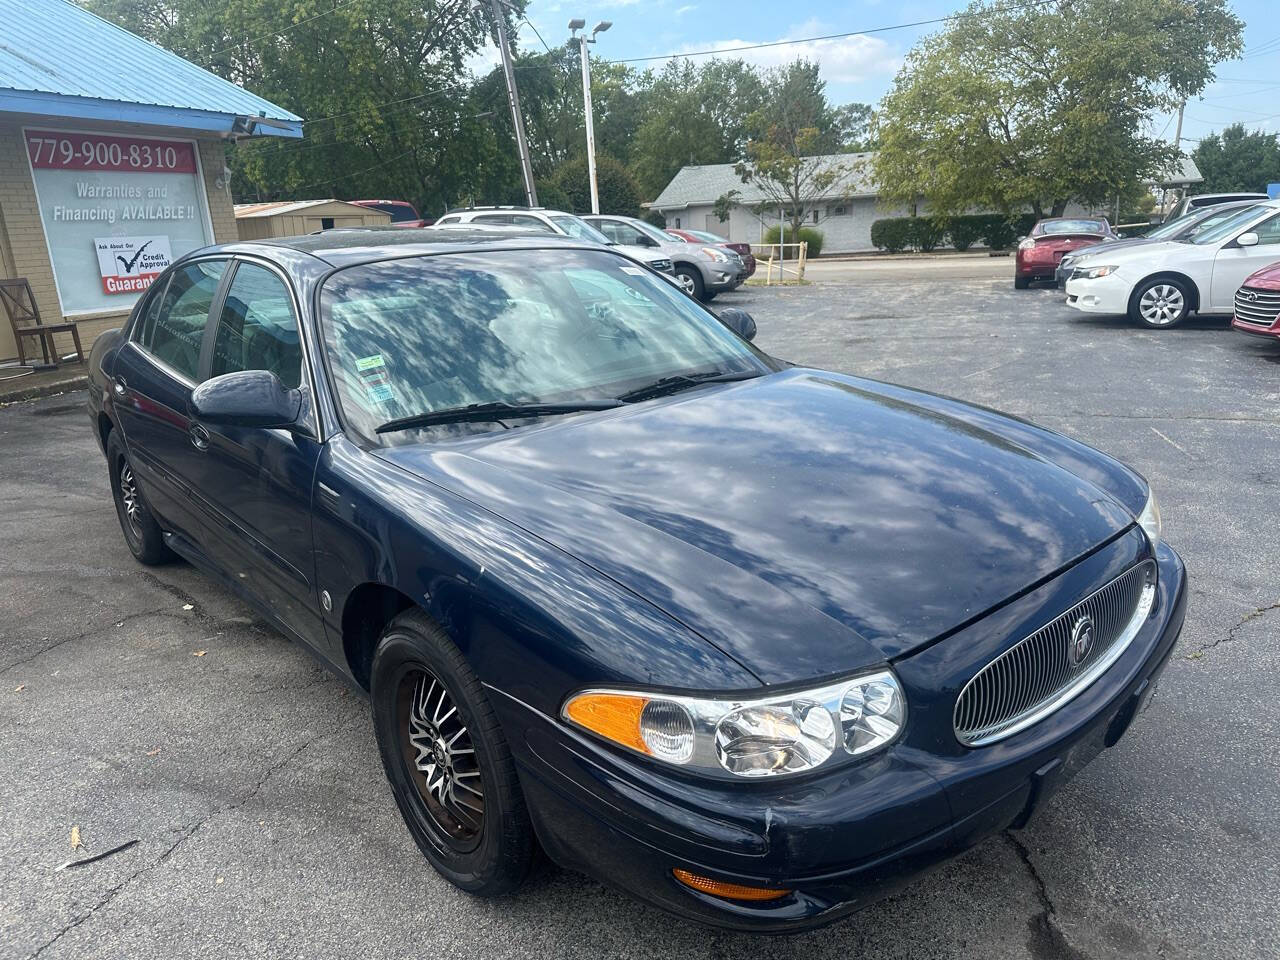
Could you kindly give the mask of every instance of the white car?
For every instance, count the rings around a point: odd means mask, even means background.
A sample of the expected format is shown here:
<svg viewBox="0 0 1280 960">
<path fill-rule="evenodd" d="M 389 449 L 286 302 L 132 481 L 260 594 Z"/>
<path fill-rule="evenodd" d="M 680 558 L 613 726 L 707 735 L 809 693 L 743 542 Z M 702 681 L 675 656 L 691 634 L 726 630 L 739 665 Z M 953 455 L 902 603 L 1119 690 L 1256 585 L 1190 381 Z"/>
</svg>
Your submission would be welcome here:
<svg viewBox="0 0 1280 960">
<path fill-rule="evenodd" d="M 450 211 L 438 220 L 435 225 L 445 227 L 462 224 L 475 224 L 489 226 L 506 226 L 545 231 L 605 245 L 637 261 L 663 273 L 674 275 L 673 261 L 665 252 L 645 247 L 617 243 L 575 215 L 565 212 L 540 208 L 518 207 L 476 207 L 467 209 Z"/>
<path fill-rule="evenodd" d="M 1112 250 L 1100 250 L 1078 260 L 1065 288 L 1067 304 L 1079 310 L 1099 314 L 1126 314 L 1150 328 L 1167 328 L 1178 324 L 1192 312 L 1229 315 L 1233 312 L 1235 293 L 1246 277 L 1264 266 L 1280 260 L 1280 199 L 1245 207 L 1212 228 L 1181 241 L 1172 241 Z"/>
</svg>

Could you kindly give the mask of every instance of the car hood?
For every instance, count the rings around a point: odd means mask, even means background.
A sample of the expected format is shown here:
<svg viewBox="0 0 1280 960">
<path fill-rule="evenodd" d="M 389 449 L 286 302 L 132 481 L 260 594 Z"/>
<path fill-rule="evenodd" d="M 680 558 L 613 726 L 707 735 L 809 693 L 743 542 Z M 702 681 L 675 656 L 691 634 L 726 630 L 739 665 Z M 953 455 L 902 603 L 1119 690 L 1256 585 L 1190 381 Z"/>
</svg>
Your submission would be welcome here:
<svg viewBox="0 0 1280 960">
<path fill-rule="evenodd" d="M 1216 246 L 1197 246 L 1193 244 L 1170 241 L 1154 241 L 1142 244 L 1115 250 L 1114 262 L 1117 266 L 1137 261 L 1149 262 L 1154 267 L 1166 258 L 1173 257 L 1179 259 L 1195 259 L 1197 252 L 1201 252 L 1211 258 L 1216 251 Z M 1107 260 L 1111 261 L 1110 250 L 1089 251 L 1090 258 L 1105 255 Z"/>
<path fill-rule="evenodd" d="M 1077 263 L 1096 256 L 1105 256 L 1108 252 L 1120 250 L 1138 246 L 1149 246 L 1159 241 L 1143 238 L 1129 238 L 1115 241 L 1101 242 L 1093 246 L 1080 248 L 1079 252 L 1072 252 L 1067 255 L 1072 261 Z"/>
<path fill-rule="evenodd" d="M 670 260 L 670 255 L 658 248 L 649 248 L 624 244 L 613 244 L 610 248 L 644 264 L 648 264 L 661 259 Z"/>
<path fill-rule="evenodd" d="M 740 383 L 700 387 L 678 395 L 445 444 L 411 444 L 378 451 L 384 458 L 476 501 L 620 582 L 699 633 L 769 685 L 842 673 L 904 655 L 1014 596 L 1094 549 L 1134 521 L 1117 500 L 1090 483 L 992 431 L 904 399 L 920 396 L 865 380 L 799 368 Z"/>
<path fill-rule="evenodd" d="M 1276 291 L 1280 291 L 1280 261 L 1266 267 L 1252 274 L 1244 281 L 1243 286 Z"/>
</svg>

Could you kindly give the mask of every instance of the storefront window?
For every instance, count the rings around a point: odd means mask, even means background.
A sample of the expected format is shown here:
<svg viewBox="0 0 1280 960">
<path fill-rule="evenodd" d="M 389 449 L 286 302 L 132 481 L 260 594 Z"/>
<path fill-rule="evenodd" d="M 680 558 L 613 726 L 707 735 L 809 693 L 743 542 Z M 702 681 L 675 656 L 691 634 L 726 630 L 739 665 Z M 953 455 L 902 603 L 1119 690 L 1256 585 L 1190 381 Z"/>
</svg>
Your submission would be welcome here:
<svg viewBox="0 0 1280 960">
<path fill-rule="evenodd" d="M 156 276 L 176 258 L 213 241 L 208 211 L 194 142 L 29 129 L 24 132 L 44 230 L 49 248 L 63 314 L 128 310 Z"/>
</svg>

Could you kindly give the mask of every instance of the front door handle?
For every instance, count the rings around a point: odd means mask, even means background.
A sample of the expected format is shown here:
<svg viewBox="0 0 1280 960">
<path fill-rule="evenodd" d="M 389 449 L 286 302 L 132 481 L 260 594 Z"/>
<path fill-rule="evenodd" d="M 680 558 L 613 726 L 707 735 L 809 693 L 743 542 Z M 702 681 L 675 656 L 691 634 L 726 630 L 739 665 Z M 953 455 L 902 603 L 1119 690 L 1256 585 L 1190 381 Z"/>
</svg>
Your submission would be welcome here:
<svg viewBox="0 0 1280 960">
<path fill-rule="evenodd" d="M 206 428 L 196 422 L 192 422 L 189 426 L 188 431 L 191 442 L 199 450 L 204 451 L 208 449 L 210 445 L 210 435 Z"/>
</svg>

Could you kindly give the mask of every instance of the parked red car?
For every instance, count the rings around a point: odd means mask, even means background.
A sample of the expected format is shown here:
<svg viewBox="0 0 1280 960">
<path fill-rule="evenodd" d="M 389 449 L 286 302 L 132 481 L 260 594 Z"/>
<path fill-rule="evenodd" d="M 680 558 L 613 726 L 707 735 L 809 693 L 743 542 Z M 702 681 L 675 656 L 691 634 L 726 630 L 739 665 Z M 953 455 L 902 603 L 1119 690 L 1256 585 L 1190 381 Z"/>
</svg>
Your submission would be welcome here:
<svg viewBox="0 0 1280 960">
<path fill-rule="evenodd" d="M 746 269 L 744 277 L 750 277 L 755 271 L 757 265 L 749 243 L 731 242 L 722 237 L 709 232 L 680 229 L 667 229 L 666 232 L 687 242 L 694 243 L 711 244 L 727 248 L 738 254 L 741 258 Z"/>
<path fill-rule="evenodd" d="M 1014 285 L 1016 289 L 1026 289 L 1032 281 L 1054 281 L 1057 265 L 1065 253 L 1084 247 L 1119 238 L 1105 218 L 1084 217 L 1080 218 L 1049 218 L 1038 221 L 1029 235 L 1019 243 L 1016 255 Z"/>
<path fill-rule="evenodd" d="M 379 210 L 390 215 L 392 227 L 403 228 L 419 228 L 431 225 L 435 221 L 423 218 L 417 208 L 411 202 L 400 200 L 351 200 L 350 203 L 357 205 Z"/>
<path fill-rule="evenodd" d="M 1249 275 L 1235 294 L 1232 327 L 1242 332 L 1274 338 L 1280 341 L 1280 261 Z"/>
</svg>

